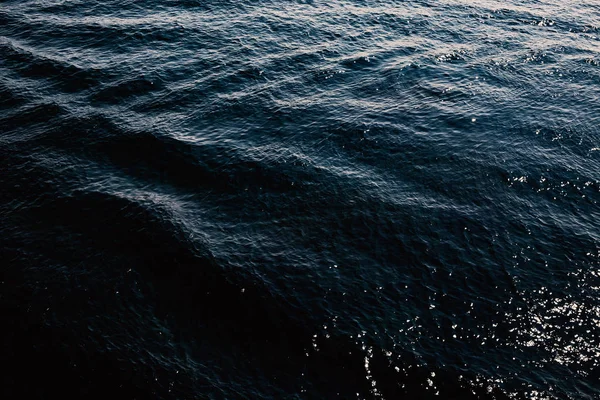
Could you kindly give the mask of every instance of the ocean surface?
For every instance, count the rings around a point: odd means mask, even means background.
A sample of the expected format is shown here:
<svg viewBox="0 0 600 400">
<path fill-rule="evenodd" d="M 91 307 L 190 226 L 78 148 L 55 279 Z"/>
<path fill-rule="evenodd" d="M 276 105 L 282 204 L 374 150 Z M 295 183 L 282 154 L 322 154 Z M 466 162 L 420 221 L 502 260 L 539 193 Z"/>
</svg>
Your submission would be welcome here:
<svg viewBox="0 0 600 400">
<path fill-rule="evenodd" d="M 431 0 L 409 1 L 387 0 L 145 0 L 4 0 L 0 4 L 0 351 L 4 371 L 0 378 L 1 398 L 183 399 L 600 399 L 600 3 L 595 0 Z"/>
</svg>

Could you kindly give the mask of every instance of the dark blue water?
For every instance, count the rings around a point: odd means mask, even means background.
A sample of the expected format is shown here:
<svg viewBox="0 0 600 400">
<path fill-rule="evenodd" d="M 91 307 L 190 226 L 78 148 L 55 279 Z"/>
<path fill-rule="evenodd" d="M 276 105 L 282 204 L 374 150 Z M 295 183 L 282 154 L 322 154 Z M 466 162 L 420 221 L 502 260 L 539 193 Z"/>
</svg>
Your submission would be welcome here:
<svg viewBox="0 0 600 400">
<path fill-rule="evenodd" d="M 600 6 L 593 0 L 462 1 L 290 0 L 253 1 L 173 0 L 130 1 L 5 0 L 0 2 L 0 349 L 5 370 L 0 379 L 2 398 L 240 399 L 599 399 L 600 393 Z"/>
</svg>

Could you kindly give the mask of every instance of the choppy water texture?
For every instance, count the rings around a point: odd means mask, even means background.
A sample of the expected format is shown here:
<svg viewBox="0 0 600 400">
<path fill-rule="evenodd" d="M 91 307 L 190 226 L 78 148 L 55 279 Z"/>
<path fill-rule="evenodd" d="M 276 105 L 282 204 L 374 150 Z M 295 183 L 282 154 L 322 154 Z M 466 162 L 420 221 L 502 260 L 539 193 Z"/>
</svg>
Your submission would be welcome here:
<svg viewBox="0 0 600 400">
<path fill-rule="evenodd" d="M 82 398 L 231 399 L 428 398 L 487 399 L 596 399 L 600 397 L 600 10 L 598 1 L 551 0 L 535 1 L 377 1 L 373 0 L 297 1 L 156 0 L 152 1 L 7 0 L 0 2 L 0 283 L 2 361 L 10 370 L 1 377 L 2 398 L 73 397 Z"/>
</svg>

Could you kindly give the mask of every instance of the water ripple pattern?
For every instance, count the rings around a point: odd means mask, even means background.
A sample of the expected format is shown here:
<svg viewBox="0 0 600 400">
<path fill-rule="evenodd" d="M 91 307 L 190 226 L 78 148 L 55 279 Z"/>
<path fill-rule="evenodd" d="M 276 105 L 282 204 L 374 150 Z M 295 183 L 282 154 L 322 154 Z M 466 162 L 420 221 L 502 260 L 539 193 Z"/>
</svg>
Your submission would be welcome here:
<svg viewBox="0 0 600 400">
<path fill-rule="evenodd" d="M 227 399 L 599 399 L 600 387 L 600 7 L 597 1 L 395 0 L 146 0 L 0 0 L 0 303 L 2 310 L 2 357 L 10 372 L 0 378 L 4 398 L 45 398 L 52 395 L 82 398 Z"/>
</svg>

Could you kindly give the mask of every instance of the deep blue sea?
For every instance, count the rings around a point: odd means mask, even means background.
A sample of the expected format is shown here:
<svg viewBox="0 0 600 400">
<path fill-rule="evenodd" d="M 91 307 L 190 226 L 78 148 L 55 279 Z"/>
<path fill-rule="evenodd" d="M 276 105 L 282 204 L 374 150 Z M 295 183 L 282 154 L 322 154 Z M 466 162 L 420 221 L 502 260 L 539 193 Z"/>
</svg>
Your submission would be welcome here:
<svg viewBox="0 0 600 400">
<path fill-rule="evenodd" d="M 0 5 L 0 316 L 0 398 L 5 399 L 579 399 L 600 399 L 600 8 L 598 0 L 304 0 L 1 0 Z"/>
</svg>

